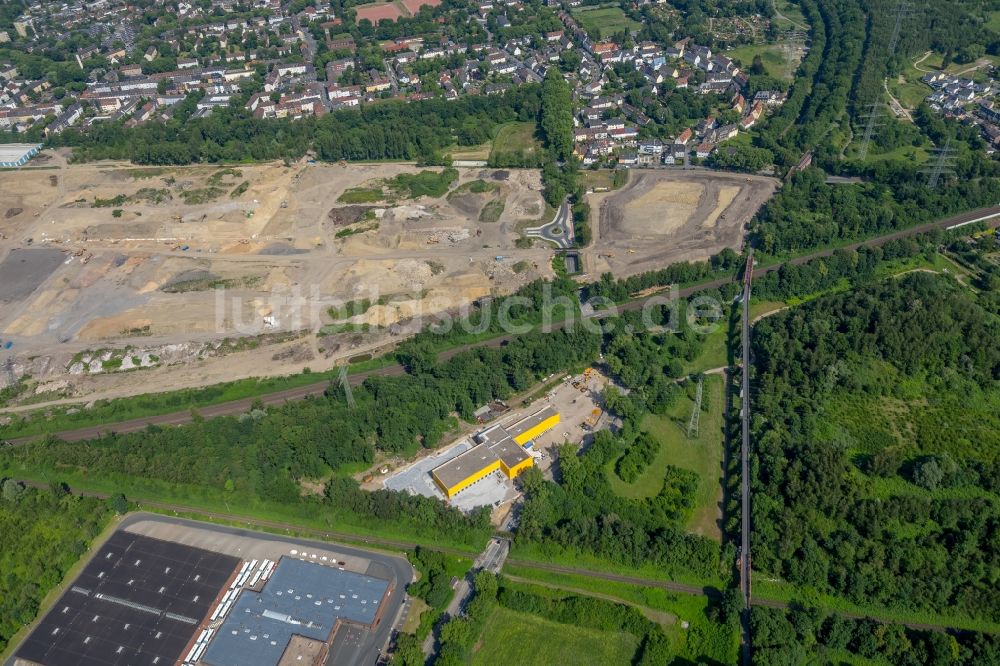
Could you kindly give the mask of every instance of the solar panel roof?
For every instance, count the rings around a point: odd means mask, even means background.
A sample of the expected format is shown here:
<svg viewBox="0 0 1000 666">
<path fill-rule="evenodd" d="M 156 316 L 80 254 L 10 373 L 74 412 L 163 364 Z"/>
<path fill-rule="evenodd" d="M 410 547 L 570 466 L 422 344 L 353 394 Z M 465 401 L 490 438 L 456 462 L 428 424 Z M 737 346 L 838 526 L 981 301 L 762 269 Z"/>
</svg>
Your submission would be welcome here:
<svg viewBox="0 0 1000 666">
<path fill-rule="evenodd" d="M 95 666 L 145 664 L 159 666 L 174 664 L 239 562 L 238 558 L 123 531 L 116 531 L 98 551 L 82 572 L 17 651 L 16 656 L 49 666 Z"/>
</svg>

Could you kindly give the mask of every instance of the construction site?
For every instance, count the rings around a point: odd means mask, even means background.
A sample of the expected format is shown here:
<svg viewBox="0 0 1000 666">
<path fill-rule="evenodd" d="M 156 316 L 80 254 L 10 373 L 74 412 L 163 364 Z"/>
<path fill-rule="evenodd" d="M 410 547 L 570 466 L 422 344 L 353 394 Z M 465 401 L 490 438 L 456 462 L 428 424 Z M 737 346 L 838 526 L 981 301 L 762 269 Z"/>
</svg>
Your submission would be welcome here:
<svg viewBox="0 0 1000 666">
<path fill-rule="evenodd" d="M 775 178 L 718 172 L 657 169 L 653 170 L 631 170 L 628 184 L 616 191 L 591 194 L 588 199 L 593 210 L 599 210 L 599 224 L 594 225 L 594 242 L 581 253 L 585 269 L 594 276 L 610 271 L 617 276 L 626 276 L 662 268 L 676 262 L 704 260 L 726 248 L 737 250 L 741 247 L 748 222 L 773 195 L 779 184 Z"/>
<path fill-rule="evenodd" d="M 136 167 L 120 164 L 58 165 L 56 154 L 44 169 L 5 173 L 0 189 L 0 362 L 9 362 L 8 375 L 33 377 L 29 398 L 78 396 L 119 397 L 157 386 L 160 390 L 211 384 L 247 376 L 289 374 L 306 368 L 325 369 L 358 354 L 385 349 L 420 326 L 420 317 L 458 308 L 485 296 L 512 292 L 532 279 L 551 276 L 551 249 L 540 243 L 533 248 L 515 248 L 519 226 L 544 214 L 538 171 L 462 170 L 443 197 L 412 196 L 382 185 L 397 176 L 421 171 L 409 165 L 318 165 L 307 162 L 230 167 Z M 368 202 L 353 203 L 359 189 Z"/>
<path fill-rule="evenodd" d="M 456 310 L 482 298 L 510 293 L 536 278 L 552 278 L 555 246 L 541 238 L 525 244 L 523 230 L 548 222 L 538 170 L 451 169 L 443 187 L 419 189 L 409 182 L 446 173 L 402 164 L 317 164 L 311 161 L 237 166 L 138 167 L 119 163 L 69 164 L 65 153 L 46 150 L 37 158 L 43 166 L 7 173 L 0 183 L 0 388 L 25 384 L 0 408 L 9 410 L 120 397 L 210 385 L 245 378 L 320 370 L 387 351 L 427 323 L 427 317 Z M 580 253 L 580 272 L 629 274 L 683 260 L 702 259 L 726 247 L 739 247 L 744 224 L 775 188 L 771 179 L 702 172 L 673 175 L 655 171 L 635 171 L 622 190 L 595 196 L 601 212 L 595 241 Z"/>
</svg>

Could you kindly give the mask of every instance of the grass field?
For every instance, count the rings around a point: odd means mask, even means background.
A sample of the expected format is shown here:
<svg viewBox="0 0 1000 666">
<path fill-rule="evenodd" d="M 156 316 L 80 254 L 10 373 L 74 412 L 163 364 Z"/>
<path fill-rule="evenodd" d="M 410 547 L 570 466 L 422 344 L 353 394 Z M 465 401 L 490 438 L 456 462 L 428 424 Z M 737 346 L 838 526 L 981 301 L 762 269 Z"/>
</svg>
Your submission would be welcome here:
<svg viewBox="0 0 1000 666">
<path fill-rule="evenodd" d="M 911 66 L 894 79 L 890 78 L 887 82 L 887 86 L 894 97 L 907 109 L 914 109 L 932 92 L 931 88 L 919 80 L 921 74 Z"/>
<path fill-rule="evenodd" d="M 534 615 L 516 612 L 498 606 L 486 622 L 484 631 L 475 647 L 472 662 L 473 666 L 493 666 L 497 664 L 516 664 L 520 666 L 549 666 L 553 664 L 571 663 L 577 666 L 607 666 L 615 664 L 627 665 L 632 663 L 639 642 L 631 634 L 606 632 L 553 622 Z"/>
<path fill-rule="evenodd" d="M 778 13 L 782 15 L 785 19 L 774 19 L 776 26 L 782 30 L 793 29 L 799 29 L 808 25 L 802 12 L 798 5 L 790 0 L 774 0 L 774 6 Z"/>
<path fill-rule="evenodd" d="M 722 438 L 724 395 L 723 379 L 719 376 L 705 377 L 703 403 L 709 410 L 703 411 L 700 418 L 699 437 L 688 440 L 685 430 L 693 405 L 693 400 L 686 398 L 677 401 L 664 416 L 648 415 L 641 426 L 659 439 L 661 446 L 653 461 L 633 484 L 627 484 L 614 474 L 613 463 L 607 469 L 609 482 L 616 493 L 624 497 L 636 499 L 657 495 L 662 485 L 665 466 L 670 465 L 696 472 L 700 478 L 696 506 L 688 526 L 691 531 L 717 540 L 721 540 L 721 532 L 717 523 L 722 495 L 721 481 L 723 453 Z"/>
<path fill-rule="evenodd" d="M 726 344 L 728 332 L 725 317 L 718 322 L 714 330 L 704 336 L 702 351 L 693 359 L 682 363 L 684 374 L 695 374 L 728 365 L 728 354 Z"/>
<path fill-rule="evenodd" d="M 725 626 L 711 621 L 707 618 L 708 600 L 705 596 L 674 593 L 658 588 L 621 583 L 577 575 L 556 573 L 507 564 L 504 569 L 505 574 L 531 580 L 539 584 L 548 585 L 577 594 L 589 595 L 610 599 L 667 614 L 676 619 L 672 622 L 661 624 L 673 647 L 675 656 L 690 661 L 681 663 L 714 663 L 737 664 L 738 633 L 734 627 Z M 681 627 L 684 622 L 688 623 L 688 629 Z"/>
<path fill-rule="evenodd" d="M 493 140 L 491 156 L 510 153 L 535 154 L 543 149 L 536 136 L 537 124 L 530 122 L 511 122 L 501 126 Z"/>
<path fill-rule="evenodd" d="M 726 53 L 729 57 L 740 62 L 744 69 L 748 69 L 753 62 L 755 56 L 759 54 L 768 73 L 773 76 L 789 81 L 793 80 L 795 70 L 798 65 L 797 60 L 790 60 L 786 57 L 781 44 L 749 44 L 731 50 Z"/>
<path fill-rule="evenodd" d="M 578 181 L 585 190 L 606 191 L 617 189 L 628 182 L 628 171 L 625 171 L 620 175 L 617 187 L 614 178 L 616 171 L 609 169 L 589 169 L 579 171 Z"/>
<path fill-rule="evenodd" d="M 600 7 L 596 8 L 578 8 L 571 11 L 572 15 L 589 34 L 600 34 L 602 38 L 607 38 L 616 33 L 624 32 L 626 27 L 634 34 L 642 28 L 641 24 L 627 17 L 622 9 L 618 7 Z"/>
<path fill-rule="evenodd" d="M 421 617 L 424 612 L 430 609 L 426 602 L 418 597 L 413 597 L 409 610 L 401 628 L 402 633 L 414 634 L 420 625 Z"/>
<path fill-rule="evenodd" d="M 504 211 L 505 203 L 503 199 L 495 199 L 486 203 L 480 212 L 479 219 L 480 222 L 489 223 L 494 223 L 498 221 Z"/>
<path fill-rule="evenodd" d="M 996 32 L 1000 32 L 1000 11 L 991 11 L 990 14 L 989 20 L 986 24 L 986 27 L 991 30 Z"/>
<path fill-rule="evenodd" d="M 443 150 L 442 153 L 451 155 L 452 159 L 457 160 L 488 160 L 492 147 L 492 143 L 488 142 L 477 146 L 454 146 Z"/>
</svg>

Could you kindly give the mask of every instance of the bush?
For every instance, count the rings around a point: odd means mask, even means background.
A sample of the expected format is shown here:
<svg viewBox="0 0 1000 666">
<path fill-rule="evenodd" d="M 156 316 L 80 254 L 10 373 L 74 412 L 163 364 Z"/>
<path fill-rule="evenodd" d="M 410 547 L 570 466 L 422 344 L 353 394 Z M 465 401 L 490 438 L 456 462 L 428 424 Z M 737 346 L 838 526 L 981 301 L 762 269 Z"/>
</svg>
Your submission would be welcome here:
<svg viewBox="0 0 1000 666">
<path fill-rule="evenodd" d="M 627 483 L 633 483 L 646 468 L 659 451 L 660 441 L 648 433 L 642 432 L 628 448 L 616 464 L 616 474 Z"/>
</svg>

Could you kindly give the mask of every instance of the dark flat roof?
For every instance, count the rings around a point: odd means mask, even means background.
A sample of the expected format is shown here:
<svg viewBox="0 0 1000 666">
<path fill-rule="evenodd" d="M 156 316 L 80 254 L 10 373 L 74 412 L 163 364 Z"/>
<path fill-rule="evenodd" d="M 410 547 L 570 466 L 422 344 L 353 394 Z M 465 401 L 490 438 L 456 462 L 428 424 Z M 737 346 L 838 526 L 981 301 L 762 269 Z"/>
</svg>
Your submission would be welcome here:
<svg viewBox="0 0 1000 666">
<path fill-rule="evenodd" d="M 49 666 L 97 666 L 145 664 L 169 666 L 182 657 L 181 653 L 240 560 L 234 557 L 119 530 L 100 548 L 82 572 L 16 652 L 18 657 Z"/>
<path fill-rule="evenodd" d="M 507 468 L 511 468 L 527 459 L 531 457 L 526 450 L 511 439 L 509 438 L 491 447 L 493 453 Z"/>
<path fill-rule="evenodd" d="M 445 487 L 450 488 L 496 461 L 498 459 L 488 444 L 477 444 L 467 451 L 435 468 L 432 473 Z"/>
<path fill-rule="evenodd" d="M 491 445 L 501 441 L 509 437 L 507 432 L 501 425 L 494 425 L 476 435 L 475 440 L 480 443 Z"/>
<path fill-rule="evenodd" d="M 546 406 L 537 412 L 505 428 L 511 437 L 516 437 L 541 423 L 547 419 L 559 413 L 551 406 Z"/>
</svg>

